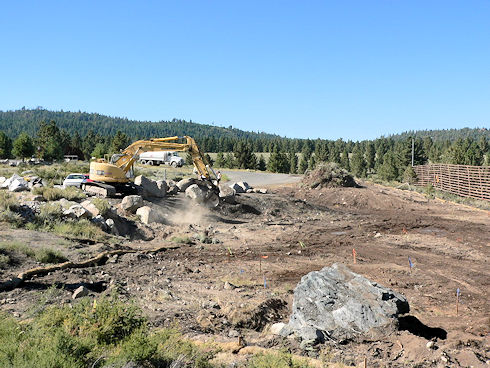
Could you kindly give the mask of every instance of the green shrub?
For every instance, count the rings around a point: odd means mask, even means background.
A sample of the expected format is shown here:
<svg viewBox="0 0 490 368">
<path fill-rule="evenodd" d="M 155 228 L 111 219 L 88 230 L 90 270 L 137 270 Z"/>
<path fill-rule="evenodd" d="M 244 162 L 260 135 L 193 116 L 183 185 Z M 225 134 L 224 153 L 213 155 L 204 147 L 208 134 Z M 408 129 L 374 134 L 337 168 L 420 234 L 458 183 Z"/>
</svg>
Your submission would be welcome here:
<svg viewBox="0 0 490 368">
<path fill-rule="evenodd" d="M 5 254 L 1 254 L 0 252 L 0 268 L 5 268 L 10 262 L 11 261 L 9 256 Z"/>
<path fill-rule="evenodd" d="M 90 239 L 95 241 L 99 241 L 107 239 L 107 234 L 101 229 L 97 226 L 86 219 L 81 219 L 83 220 L 73 221 L 69 220 L 61 222 L 57 222 L 53 224 L 48 230 L 60 235 L 70 238 L 77 238 Z"/>
<path fill-rule="evenodd" d="M 16 252 L 23 254 L 29 257 L 34 257 L 35 253 L 33 249 L 27 245 L 27 244 L 16 241 L 2 241 L 4 242 L 0 242 L 0 249 L 3 253 L 7 253 Z"/>
<path fill-rule="evenodd" d="M 63 216 L 63 210 L 60 204 L 58 203 L 45 203 L 40 207 L 40 211 L 39 215 L 37 215 L 38 220 L 40 220 L 42 224 L 43 223 L 48 224 L 61 219 Z"/>
<path fill-rule="evenodd" d="M 23 222 L 24 222 L 22 216 L 19 214 L 9 209 L 0 212 L 0 222 L 3 222 L 8 223 L 13 227 L 17 228 L 21 226 L 22 226 Z"/>
<path fill-rule="evenodd" d="M 101 366 L 121 367 L 128 362 L 136 362 L 146 367 L 169 367 L 174 361 L 185 362 L 187 367 L 206 368 L 212 365 L 208 362 L 214 355 L 215 351 L 203 352 L 190 342 L 185 340 L 174 330 L 166 329 L 156 332 L 151 332 L 146 319 L 133 303 L 125 303 L 114 296 L 99 299 L 95 303 L 87 297 L 72 305 L 60 307 L 50 306 L 41 309 L 29 320 L 21 324 L 5 314 L 0 314 L 0 340 L 2 344 L 0 350 L 0 366 L 16 368 L 24 367 L 57 368 Z"/>
<path fill-rule="evenodd" d="M 170 238 L 170 241 L 181 244 L 193 244 L 192 239 L 188 238 L 190 237 L 185 236 L 179 237 L 181 236 L 172 236 L 174 237 Z"/>
<path fill-rule="evenodd" d="M 36 249 L 34 257 L 38 262 L 43 263 L 50 263 L 52 264 L 59 263 L 67 261 L 67 258 L 60 252 L 59 251 L 48 248 L 41 248 L 37 250 Z"/>
<path fill-rule="evenodd" d="M 0 209 L 1 211 L 10 210 L 14 210 L 18 208 L 19 204 L 17 199 L 15 196 L 8 192 L 1 191 L 0 194 Z"/>
</svg>

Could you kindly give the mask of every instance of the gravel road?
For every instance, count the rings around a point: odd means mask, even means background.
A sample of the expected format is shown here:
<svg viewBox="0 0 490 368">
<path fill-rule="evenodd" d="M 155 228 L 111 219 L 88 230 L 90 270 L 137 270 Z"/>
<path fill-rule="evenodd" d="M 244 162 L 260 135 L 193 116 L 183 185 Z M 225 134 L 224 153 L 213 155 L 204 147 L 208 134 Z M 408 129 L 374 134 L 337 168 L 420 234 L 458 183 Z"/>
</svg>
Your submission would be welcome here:
<svg viewBox="0 0 490 368">
<path fill-rule="evenodd" d="M 286 184 L 295 183 L 300 181 L 302 177 L 301 175 L 295 175 L 275 173 L 256 172 L 252 172 L 235 170 L 221 170 L 222 174 L 226 174 L 231 182 L 243 181 L 247 182 L 250 186 L 264 186 L 282 184 Z"/>
</svg>

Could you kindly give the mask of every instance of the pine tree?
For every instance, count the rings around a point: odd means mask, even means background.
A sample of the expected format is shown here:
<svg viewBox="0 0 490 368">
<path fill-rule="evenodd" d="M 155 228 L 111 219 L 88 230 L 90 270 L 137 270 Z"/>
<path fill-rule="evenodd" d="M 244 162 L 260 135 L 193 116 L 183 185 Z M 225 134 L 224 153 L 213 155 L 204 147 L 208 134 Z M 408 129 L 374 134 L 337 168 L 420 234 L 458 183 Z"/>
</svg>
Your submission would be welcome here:
<svg viewBox="0 0 490 368">
<path fill-rule="evenodd" d="M 2 131 L 0 131 L 0 158 L 3 159 L 9 158 L 11 156 L 12 146 L 12 140 Z"/>
<path fill-rule="evenodd" d="M 340 161 L 340 166 L 346 170 L 349 171 L 351 170 L 349 158 L 349 153 L 346 148 L 345 150 L 344 148 Z"/>
<path fill-rule="evenodd" d="M 316 163 L 317 165 L 316 159 L 314 155 L 312 155 L 309 160 L 308 163 L 308 169 L 310 170 L 314 170 L 316 167 Z"/>
<path fill-rule="evenodd" d="M 239 141 L 235 146 L 234 151 L 235 163 L 238 168 L 245 169 L 255 169 L 257 165 L 256 157 L 253 152 L 251 146 L 247 143 L 243 141 Z"/>
<path fill-rule="evenodd" d="M 130 140 L 128 136 L 124 133 L 118 130 L 112 140 L 110 145 L 109 152 L 112 153 L 120 153 L 120 151 L 124 149 L 130 144 Z"/>
<path fill-rule="evenodd" d="M 235 168 L 235 161 L 234 157 L 232 153 L 229 152 L 225 154 L 224 161 L 224 166 L 227 168 L 231 168 L 229 169 Z"/>
<path fill-rule="evenodd" d="M 411 184 L 415 183 L 417 176 L 415 171 L 411 165 L 408 165 L 405 170 L 403 176 L 403 181 L 407 183 Z"/>
<path fill-rule="evenodd" d="M 367 168 L 368 171 L 374 169 L 375 165 L 375 160 L 376 154 L 375 147 L 373 143 L 374 142 L 367 142 L 365 152 L 365 156 Z"/>
<path fill-rule="evenodd" d="M 296 153 L 292 151 L 289 151 L 287 156 L 289 163 L 289 173 L 294 174 L 296 174 L 298 170 L 298 159 Z"/>
<path fill-rule="evenodd" d="M 261 171 L 265 171 L 267 168 L 266 162 L 263 155 L 261 154 L 259 157 L 257 168 L 257 169 Z"/>
<path fill-rule="evenodd" d="M 224 157 L 224 156 L 223 152 L 219 152 L 217 155 L 215 163 L 218 168 L 224 167 L 225 162 Z"/>
<path fill-rule="evenodd" d="M 59 159 L 63 158 L 63 148 L 62 143 L 63 143 L 60 131 L 57 126 L 55 121 L 51 120 L 48 124 L 44 120 L 39 125 L 36 142 L 39 148 L 39 153 L 41 158 L 45 160 L 50 160 Z"/>
<path fill-rule="evenodd" d="M 393 152 L 389 151 L 383 156 L 383 162 L 379 168 L 378 173 L 380 177 L 384 180 L 390 181 L 395 180 L 398 178 L 398 170 L 396 160 L 394 155 Z"/>
<path fill-rule="evenodd" d="M 102 143 L 97 143 L 94 148 L 92 152 L 91 151 L 91 156 L 97 158 L 103 158 L 106 153 L 108 152 L 108 148 L 106 144 Z"/>
<path fill-rule="evenodd" d="M 276 145 L 273 150 L 273 151 L 270 156 L 268 164 L 268 170 L 272 172 L 287 173 L 288 173 L 290 168 L 290 164 L 288 160 L 288 157 L 284 153 L 280 151 L 278 145 Z"/>
<path fill-rule="evenodd" d="M 13 147 L 12 154 L 16 157 L 24 159 L 32 156 L 35 152 L 35 148 L 33 142 L 31 138 L 27 133 L 23 132 L 17 138 L 13 143 Z"/>
<path fill-rule="evenodd" d="M 357 177 L 363 178 L 366 177 L 367 173 L 367 166 L 366 162 L 364 158 L 363 151 L 362 152 L 359 146 L 355 147 L 352 155 L 351 164 L 351 169 L 353 174 Z"/>
</svg>

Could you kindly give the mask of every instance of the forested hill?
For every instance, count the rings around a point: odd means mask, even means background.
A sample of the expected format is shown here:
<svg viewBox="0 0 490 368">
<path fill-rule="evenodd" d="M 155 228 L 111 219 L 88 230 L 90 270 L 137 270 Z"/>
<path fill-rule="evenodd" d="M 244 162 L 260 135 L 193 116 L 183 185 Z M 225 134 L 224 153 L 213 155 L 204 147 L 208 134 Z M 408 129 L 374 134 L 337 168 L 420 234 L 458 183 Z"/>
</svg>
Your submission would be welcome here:
<svg viewBox="0 0 490 368">
<path fill-rule="evenodd" d="M 408 138 L 413 137 L 421 138 L 430 137 L 434 141 L 454 141 L 457 139 L 463 139 L 470 138 L 474 140 L 477 140 L 482 137 L 486 137 L 487 140 L 490 139 L 490 129 L 486 128 L 462 128 L 460 129 L 453 129 L 431 130 L 427 130 L 409 131 L 398 134 L 393 135 L 389 136 L 395 140 L 404 140 Z"/>
<path fill-rule="evenodd" d="M 126 118 L 112 117 L 95 113 L 52 111 L 40 109 L 26 109 L 11 111 L 0 111 L 0 131 L 4 131 L 9 137 L 14 138 L 23 131 L 34 137 L 38 130 L 40 121 L 55 121 L 58 127 L 73 135 L 76 131 L 83 138 L 91 129 L 96 135 L 107 136 L 114 136 L 118 130 L 135 139 L 139 139 L 155 137 L 178 136 L 188 135 L 197 138 L 212 137 L 219 138 L 224 137 L 238 139 L 263 139 L 276 140 L 282 138 L 277 135 L 244 131 L 231 127 L 226 128 L 210 125 L 195 123 L 191 121 L 178 120 L 154 122 L 130 120 Z"/>
</svg>

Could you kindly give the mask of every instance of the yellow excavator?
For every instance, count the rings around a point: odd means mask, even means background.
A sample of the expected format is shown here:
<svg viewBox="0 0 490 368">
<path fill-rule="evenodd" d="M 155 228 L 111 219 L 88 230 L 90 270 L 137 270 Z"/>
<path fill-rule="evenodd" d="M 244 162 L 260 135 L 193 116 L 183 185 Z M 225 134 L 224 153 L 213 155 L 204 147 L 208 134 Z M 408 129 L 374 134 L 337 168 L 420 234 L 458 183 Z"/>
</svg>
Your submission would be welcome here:
<svg viewBox="0 0 490 368">
<path fill-rule="evenodd" d="M 107 197 L 115 196 L 118 193 L 123 194 L 133 194 L 138 192 L 138 187 L 130 180 L 134 177 L 133 166 L 134 162 L 138 160 L 139 155 L 144 152 L 155 151 L 170 151 L 189 152 L 200 180 L 199 183 L 206 186 L 214 194 L 219 195 L 219 189 L 212 181 L 216 179 L 216 175 L 200 151 L 194 139 L 188 136 L 181 137 L 175 136 L 176 137 L 157 138 L 146 140 L 140 140 L 136 141 L 130 145 L 119 154 L 114 154 L 108 162 L 104 159 L 100 159 L 90 162 L 90 168 L 89 179 L 82 183 L 82 189 L 86 192 L 100 196 Z"/>
</svg>

